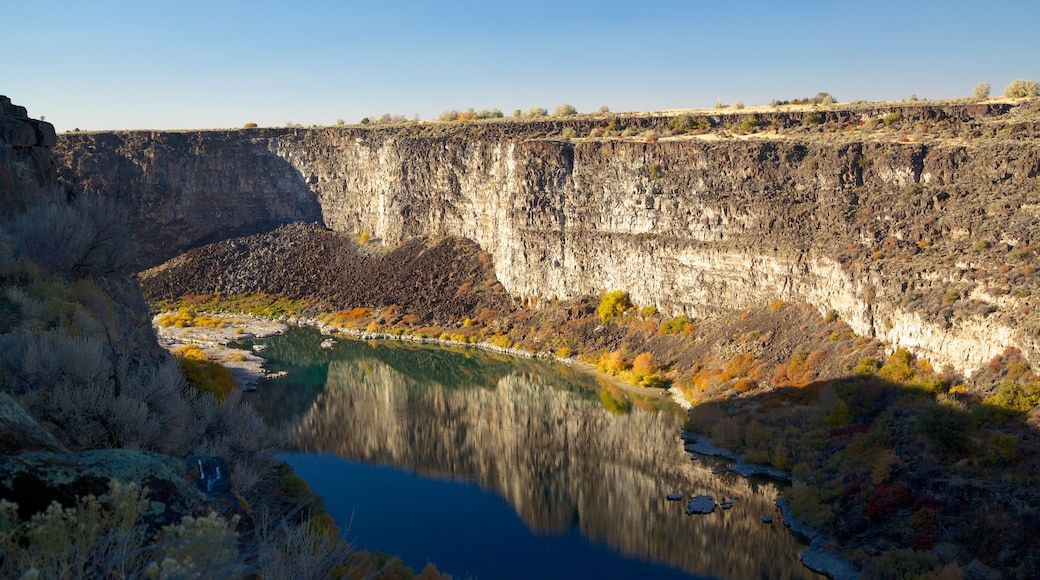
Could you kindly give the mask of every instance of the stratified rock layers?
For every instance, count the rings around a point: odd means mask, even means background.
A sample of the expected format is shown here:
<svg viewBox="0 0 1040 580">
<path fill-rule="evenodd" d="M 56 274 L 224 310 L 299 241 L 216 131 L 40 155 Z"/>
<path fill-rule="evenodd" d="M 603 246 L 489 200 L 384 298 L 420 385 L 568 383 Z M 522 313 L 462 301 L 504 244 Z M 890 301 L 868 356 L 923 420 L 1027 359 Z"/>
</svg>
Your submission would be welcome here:
<svg viewBox="0 0 1040 580">
<path fill-rule="evenodd" d="M 392 128 L 263 129 L 190 133 L 69 134 L 61 136 L 59 148 L 66 174 L 80 194 L 119 195 L 133 207 L 145 265 L 152 265 L 204 242 L 289 221 L 319 219 L 336 231 L 364 232 L 388 245 L 412 236 L 449 234 L 469 237 L 494 256 L 496 272 L 504 286 L 516 296 L 567 297 L 609 289 L 626 289 L 638 304 L 656 304 L 662 311 L 702 316 L 784 300 L 805 302 L 843 317 L 856 332 L 917 351 L 939 366 L 949 364 L 969 373 L 1009 346 L 1018 346 L 1031 360 L 1040 360 L 1029 293 L 1015 291 L 1007 281 L 976 281 L 971 247 L 980 239 L 1021 249 L 1036 241 L 1040 208 L 1031 198 L 1040 183 L 1040 150 L 1033 127 L 1012 126 L 1011 137 L 980 140 L 942 139 L 925 144 L 845 131 L 720 139 L 685 137 L 648 142 L 628 140 L 555 140 L 524 135 L 522 125 L 501 124 L 425 132 L 422 124 Z M 1015 114 L 1010 108 L 967 107 L 949 110 L 919 109 L 920 122 L 985 123 Z M 938 299 L 955 289 L 960 303 L 951 306 Z M 861 113 L 867 121 L 886 111 Z"/>
</svg>

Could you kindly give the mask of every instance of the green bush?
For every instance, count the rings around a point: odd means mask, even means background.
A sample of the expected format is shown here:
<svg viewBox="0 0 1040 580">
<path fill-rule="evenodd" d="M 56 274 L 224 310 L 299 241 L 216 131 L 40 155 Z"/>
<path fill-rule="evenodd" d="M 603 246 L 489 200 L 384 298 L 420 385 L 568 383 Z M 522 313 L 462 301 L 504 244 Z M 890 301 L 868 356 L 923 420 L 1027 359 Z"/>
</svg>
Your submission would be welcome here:
<svg viewBox="0 0 1040 580">
<path fill-rule="evenodd" d="M 660 325 L 660 332 L 663 334 L 671 334 L 683 332 L 692 322 L 688 316 L 684 315 L 679 316 L 665 321 Z"/>
<path fill-rule="evenodd" d="M 741 133 L 749 133 L 757 131 L 760 125 L 759 120 L 753 116 L 751 116 L 743 120 L 736 130 Z"/>
<path fill-rule="evenodd" d="M 651 180 L 656 180 L 661 178 L 664 174 L 661 164 L 657 163 L 652 163 L 647 168 L 648 175 Z"/>
<path fill-rule="evenodd" d="M 668 121 L 667 127 L 675 132 L 686 133 L 699 130 L 706 131 L 711 129 L 711 123 L 706 117 L 692 117 L 687 114 L 682 116 L 673 118 Z"/>
<path fill-rule="evenodd" d="M 882 120 L 883 124 L 887 127 L 892 125 L 901 121 L 902 119 L 901 114 L 893 112 L 885 116 Z"/>
<path fill-rule="evenodd" d="M 604 294 L 597 309 L 597 313 L 602 322 L 607 323 L 611 322 L 619 315 L 623 313 L 631 307 L 631 303 L 628 294 L 622 290 L 616 290 Z"/>
<path fill-rule="evenodd" d="M 802 121 L 803 126 L 813 126 L 822 124 L 824 121 L 824 117 L 821 112 L 815 111 L 807 113 L 803 116 Z"/>
<path fill-rule="evenodd" d="M 828 93 L 824 92 L 819 92 L 816 96 L 809 100 L 814 104 L 819 105 L 828 105 L 833 104 L 837 102 L 835 98 Z"/>
<path fill-rule="evenodd" d="M 1005 89 L 1004 96 L 1010 98 L 1019 98 L 1040 96 L 1040 84 L 1035 81 L 1017 79 L 1009 83 Z"/>
<path fill-rule="evenodd" d="M 555 108 L 553 114 L 554 117 L 563 117 L 576 115 L 578 112 L 576 108 L 571 105 L 567 103 L 563 103 Z"/>
</svg>

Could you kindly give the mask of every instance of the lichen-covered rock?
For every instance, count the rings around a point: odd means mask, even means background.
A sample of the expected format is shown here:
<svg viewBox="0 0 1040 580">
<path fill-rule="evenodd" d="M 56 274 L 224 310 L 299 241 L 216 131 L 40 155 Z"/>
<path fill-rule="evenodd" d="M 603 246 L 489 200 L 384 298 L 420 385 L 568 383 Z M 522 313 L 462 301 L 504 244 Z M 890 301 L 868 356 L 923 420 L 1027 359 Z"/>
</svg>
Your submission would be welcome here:
<svg viewBox="0 0 1040 580">
<path fill-rule="evenodd" d="M 168 455 L 119 449 L 108 449 L 77 453 L 31 452 L 5 456 L 0 463 L 0 498 L 17 504 L 19 517 L 24 520 L 47 509 L 53 501 L 67 507 L 75 506 L 77 498 L 91 495 L 98 497 L 108 493 L 112 479 L 124 484 L 134 483 L 139 489 L 146 490 L 149 508 L 139 521 L 151 534 L 168 525 L 180 523 L 185 516 L 201 517 L 213 512 L 229 520 L 244 513 L 241 509 L 230 509 L 219 494 L 212 498 L 196 487 L 189 478 L 192 464 Z M 238 530 L 245 531 L 252 527 L 252 520 L 239 521 Z"/>
</svg>

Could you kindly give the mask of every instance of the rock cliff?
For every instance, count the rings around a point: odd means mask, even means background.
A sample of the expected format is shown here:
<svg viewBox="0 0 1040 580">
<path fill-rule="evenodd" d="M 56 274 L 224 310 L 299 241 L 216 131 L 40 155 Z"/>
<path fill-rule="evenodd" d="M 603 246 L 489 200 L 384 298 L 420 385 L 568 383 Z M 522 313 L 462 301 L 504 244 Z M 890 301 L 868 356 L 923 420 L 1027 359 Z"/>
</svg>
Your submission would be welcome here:
<svg viewBox="0 0 1040 580">
<path fill-rule="evenodd" d="M 448 234 L 470 238 L 493 256 L 499 280 L 514 296 L 567 297 L 617 288 L 626 289 L 637 303 L 698 316 L 753 307 L 776 300 L 800 301 L 837 314 L 857 332 L 915 350 L 939 366 L 950 365 L 969 373 L 1009 346 L 1018 346 L 1031 360 L 1040 360 L 1033 303 L 1038 207 L 1034 198 L 1040 182 L 1039 105 L 1026 104 L 926 104 L 898 107 L 856 106 L 815 111 L 749 112 L 704 116 L 708 128 L 690 132 L 668 128 L 675 117 L 640 116 L 531 123 L 408 124 L 373 128 L 260 129 L 182 133 L 62 134 L 58 146 L 61 168 L 76 195 L 118 195 L 134 209 L 143 265 L 153 265 L 195 245 L 289 221 L 319 219 L 336 231 L 362 233 L 391 246 L 412 236 Z"/>
</svg>

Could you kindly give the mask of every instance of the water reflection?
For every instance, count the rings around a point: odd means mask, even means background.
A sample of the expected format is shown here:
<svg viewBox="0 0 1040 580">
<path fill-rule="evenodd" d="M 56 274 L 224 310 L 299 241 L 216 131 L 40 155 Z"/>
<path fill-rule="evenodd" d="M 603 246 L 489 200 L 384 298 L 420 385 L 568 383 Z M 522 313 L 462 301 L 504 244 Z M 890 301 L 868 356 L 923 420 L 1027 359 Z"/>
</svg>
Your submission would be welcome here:
<svg viewBox="0 0 1040 580">
<path fill-rule="evenodd" d="M 297 417 L 293 426 L 293 444 L 302 450 L 333 453 L 342 457 L 396 466 L 419 473 L 472 481 L 504 497 L 531 529 L 559 534 L 576 528 L 593 541 L 605 543 L 628 556 L 669 564 L 695 574 L 736 578 L 815 578 L 797 561 L 800 544 L 780 524 L 763 525 L 761 515 L 774 513 L 775 485 L 713 474 L 711 462 L 690 460 L 679 439 L 683 416 L 637 401 L 627 413 L 607 412 L 594 379 L 561 366 L 495 356 L 475 350 L 456 352 L 441 348 L 424 348 L 342 341 L 335 351 L 321 351 L 316 333 L 301 332 L 269 341 L 272 366 L 291 367 L 289 377 L 263 385 L 256 402 L 268 416 Z M 685 516 L 685 502 L 668 502 L 665 495 L 707 493 L 718 499 L 737 496 L 733 509 L 704 516 Z"/>
</svg>

